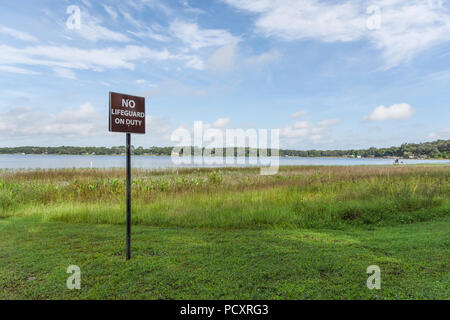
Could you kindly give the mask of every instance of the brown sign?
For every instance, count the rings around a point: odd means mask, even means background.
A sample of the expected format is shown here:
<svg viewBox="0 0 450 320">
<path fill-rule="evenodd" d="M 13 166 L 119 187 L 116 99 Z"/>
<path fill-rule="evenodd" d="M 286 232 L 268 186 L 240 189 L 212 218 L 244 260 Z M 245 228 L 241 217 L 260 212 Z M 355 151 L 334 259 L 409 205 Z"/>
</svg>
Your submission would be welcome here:
<svg viewBox="0 0 450 320">
<path fill-rule="evenodd" d="M 110 93 L 110 102 L 109 131 L 114 132 L 130 133 L 145 134 L 145 98 L 111 92 Z"/>
</svg>

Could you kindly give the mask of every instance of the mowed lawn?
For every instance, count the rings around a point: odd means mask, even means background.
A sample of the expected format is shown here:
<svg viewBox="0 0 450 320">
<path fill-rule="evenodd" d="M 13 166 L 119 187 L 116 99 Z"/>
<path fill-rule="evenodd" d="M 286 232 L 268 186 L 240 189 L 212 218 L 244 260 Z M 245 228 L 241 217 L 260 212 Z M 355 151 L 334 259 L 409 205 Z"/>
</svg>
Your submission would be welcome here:
<svg viewBox="0 0 450 320">
<path fill-rule="evenodd" d="M 123 198 L 123 173 L 118 170 L 62 170 L 19 172 L 3 171 L 0 176 L 0 299 L 450 299 L 450 247 L 449 166 L 424 167 L 298 167 L 282 168 L 278 176 L 260 177 L 255 169 L 192 170 L 170 171 L 136 171 L 133 188 L 135 203 L 131 261 L 124 261 L 125 237 Z M 78 265 L 81 269 L 81 290 L 66 289 L 68 265 Z M 381 270 L 381 290 L 368 290 L 366 268 L 377 264 Z"/>
</svg>

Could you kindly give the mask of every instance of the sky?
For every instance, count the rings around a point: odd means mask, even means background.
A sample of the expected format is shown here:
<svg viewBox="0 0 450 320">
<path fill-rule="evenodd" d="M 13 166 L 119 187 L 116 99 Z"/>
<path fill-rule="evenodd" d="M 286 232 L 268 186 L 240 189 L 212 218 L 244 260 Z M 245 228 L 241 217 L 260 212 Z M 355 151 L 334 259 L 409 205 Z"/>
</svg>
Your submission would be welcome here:
<svg viewBox="0 0 450 320">
<path fill-rule="evenodd" d="M 1 0 L 0 29 L 0 146 L 116 146 L 125 144 L 124 134 L 108 132 L 108 93 L 112 91 L 146 97 L 147 135 L 133 135 L 133 145 L 146 147 L 175 145 L 170 136 L 178 128 L 192 128 L 196 120 L 212 128 L 280 129 L 280 147 L 294 149 L 342 149 L 397 146 L 407 142 L 414 143 L 450 138 L 450 1 L 446 0 L 319 0 L 27 0 L 11 1 Z"/>
</svg>

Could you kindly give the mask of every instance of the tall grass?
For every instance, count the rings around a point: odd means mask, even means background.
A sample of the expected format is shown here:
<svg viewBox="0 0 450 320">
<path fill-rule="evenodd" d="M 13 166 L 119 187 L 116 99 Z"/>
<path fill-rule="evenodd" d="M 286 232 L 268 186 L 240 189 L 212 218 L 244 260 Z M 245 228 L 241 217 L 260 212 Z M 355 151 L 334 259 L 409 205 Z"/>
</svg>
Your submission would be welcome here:
<svg viewBox="0 0 450 320">
<path fill-rule="evenodd" d="M 133 223 L 160 226 L 231 228 L 300 227 L 323 227 L 338 228 L 348 225 L 376 225 L 406 223 L 426 220 L 450 214 L 450 166 L 366 167 L 283 167 L 277 176 L 259 176 L 259 168 L 193 169 L 169 170 L 134 170 L 132 191 L 133 205 Z M 117 169 L 72 169 L 62 170 L 0 171 L 0 217 L 19 216 L 34 216 L 49 220 L 114 224 L 124 223 L 125 171 Z"/>
</svg>

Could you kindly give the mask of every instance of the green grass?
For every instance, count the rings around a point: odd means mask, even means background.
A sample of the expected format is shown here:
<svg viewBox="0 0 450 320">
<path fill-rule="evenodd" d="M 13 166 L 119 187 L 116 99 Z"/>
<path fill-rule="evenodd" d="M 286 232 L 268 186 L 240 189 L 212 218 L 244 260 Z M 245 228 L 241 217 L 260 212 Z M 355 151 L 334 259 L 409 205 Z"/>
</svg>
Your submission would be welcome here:
<svg viewBox="0 0 450 320">
<path fill-rule="evenodd" d="M 128 262 L 124 261 L 124 227 L 113 225 L 72 224 L 58 222 L 46 222 L 30 218 L 8 218 L 0 221 L 0 299 L 217 299 L 449 299 L 449 217 L 427 222 L 368 230 L 357 228 L 342 230 L 319 229 L 315 230 L 282 229 L 260 230 L 213 230 L 136 226 L 133 230 L 133 259 Z M 70 291 L 66 287 L 67 267 L 74 264 L 80 266 L 82 274 L 81 290 Z M 370 265 L 378 265 L 381 269 L 381 290 L 368 290 L 366 268 Z"/>
<path fill-rule="evenodd" d="M 321 299 L 449 299 L 450 166 L 406 166 L 400 167 L 362 166 L 358 167 L 283 167 L 276 176 L 260 176 L 258 168 L 232 169 L 190 169 L 158 171 L 137 170 L 133 171 L 133 260 L 124 262 L 124 170 L 60 170 L 0 171 L 0 299 Z M 69 265 L 79 265 L 82 271 L 82 288 L 79 292 L 66 289 L 66 270 Z M 380 265 L 382 277 L 382 289 L 371 291 L 366 288 L 366 268 L 370 265 Z"/>
</svg>

